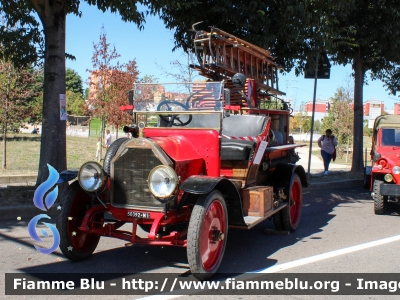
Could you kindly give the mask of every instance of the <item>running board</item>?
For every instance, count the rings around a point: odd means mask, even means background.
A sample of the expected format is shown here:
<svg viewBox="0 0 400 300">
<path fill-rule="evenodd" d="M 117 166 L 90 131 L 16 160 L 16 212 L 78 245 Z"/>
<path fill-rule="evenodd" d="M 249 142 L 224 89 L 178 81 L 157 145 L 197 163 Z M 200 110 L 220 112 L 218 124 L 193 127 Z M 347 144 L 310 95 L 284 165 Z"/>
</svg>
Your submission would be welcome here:
<svg viewBox="0 0 400 300">
<path fill-rule="evenodd" d="M 260 223 L 287 206 L 286 202 L 285 204 L 281 204 L 279 207 L 274 210 L 269 214 L 263 217 L 251 216 L 244 216 L 244 221 L 246 224 L 246 226 L 235 225 L 231 225 L 228 227 L 232 228 L 249 229 L 250 229 Z"/>
</svg>

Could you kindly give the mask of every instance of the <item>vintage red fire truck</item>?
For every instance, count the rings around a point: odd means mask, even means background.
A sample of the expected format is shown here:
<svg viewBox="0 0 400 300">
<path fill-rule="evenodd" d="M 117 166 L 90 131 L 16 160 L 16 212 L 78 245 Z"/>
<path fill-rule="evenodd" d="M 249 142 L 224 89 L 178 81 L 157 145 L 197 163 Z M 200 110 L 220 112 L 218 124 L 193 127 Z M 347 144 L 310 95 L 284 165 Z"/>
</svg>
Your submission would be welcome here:
<svg viewBox="0 0 400 300">
<path fill-rule="evenodd" d="M 134 124 L 123 129 L 133 137 L 117 139 L 107 151 L 103 165 L 93 161 L 85 163 L 78 171 L 68 170 L 60 174 L 61 179 L 69 180 L 77 176 L 62 196 L 62 211 L 56 224 L 61 236 L 60 249 L 67 258 L 78 261 L 88 258 L 93 252 L 102 236 L 125 240 L 130 245 L 178 246 L 187 248 L 187 258 L 192 273 L 200 280 L 208 279 L 218 270 L 224 254 L 230 227 L 249 229 L 272 216 L 277 230 L 295 231 L 300 221 L 303 201 L 302 188 L 308 186 L 304 168 L 296 163 L 299 159 L 295 149 L 303 145 L 295 144 L 289 136 L 290 107 L 278 97 L 284 94 L 278 88 L 278 67 L 268 52 L 215 28 L 211 28 L 210 32 L 197 32 L 195 42 L 199 64 L 191 66 L 207 79 L 203 81 L 177 84 L 135 84 L 131 96 L 131 104 L 124 109 L 131 110 Z M 138 235 L 138 226 L 146 232 L 145 236 Z"/>
</svg>

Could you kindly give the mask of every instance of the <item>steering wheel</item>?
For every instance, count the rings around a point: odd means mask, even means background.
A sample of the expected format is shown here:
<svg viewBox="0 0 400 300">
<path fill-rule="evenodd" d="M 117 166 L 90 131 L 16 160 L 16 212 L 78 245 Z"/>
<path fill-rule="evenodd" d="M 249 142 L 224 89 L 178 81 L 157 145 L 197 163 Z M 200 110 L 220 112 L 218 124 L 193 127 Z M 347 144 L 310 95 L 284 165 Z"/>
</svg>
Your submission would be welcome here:
<svg viewBox="0 0 400 300">
<path fill-rule="evenodd" d="M 167 123 L 168 123 L 168 127 L 175 126 L 184 126 L 188 124 L 192 121 L 192 115 L 190 114 L 188 115 L 184 114 L 186 115 L 181 115 L 185 117 L 182 121 L 180 116 L 178 115 L 159 115 L 162 120 Z M 177 101 L 169 100 L 163 100 L 165 101 L 160 102 L 157 107 L 157 111 L 182 111 L 182 107 L 186 112 L 189 108 L 184 104 L 181 103 Z"/>
</svg>

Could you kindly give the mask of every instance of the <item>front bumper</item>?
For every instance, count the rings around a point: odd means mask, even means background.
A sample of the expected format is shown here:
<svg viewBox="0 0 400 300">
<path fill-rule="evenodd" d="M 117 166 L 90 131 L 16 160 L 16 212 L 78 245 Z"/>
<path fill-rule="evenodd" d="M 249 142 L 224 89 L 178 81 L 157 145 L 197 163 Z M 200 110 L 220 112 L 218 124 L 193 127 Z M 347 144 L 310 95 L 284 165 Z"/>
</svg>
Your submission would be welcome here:
<svg viewBox="0 0 400 300">
<path fill-rule="evenodd" d="M 380 186 L 380 194 L 383 196 L 400 196 L 400 185 L 394 184 L 390 184 L 382 183 Z"/>
</svg>

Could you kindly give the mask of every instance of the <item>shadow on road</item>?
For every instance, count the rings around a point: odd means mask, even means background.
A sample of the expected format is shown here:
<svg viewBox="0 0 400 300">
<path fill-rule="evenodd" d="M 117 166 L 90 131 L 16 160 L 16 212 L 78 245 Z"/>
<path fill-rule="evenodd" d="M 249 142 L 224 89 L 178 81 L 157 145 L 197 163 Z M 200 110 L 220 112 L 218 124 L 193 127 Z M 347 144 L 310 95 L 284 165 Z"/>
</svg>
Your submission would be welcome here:
<svg viewBox="0 0 400 300">
<path fill-rule="evenodd" d="M 338 206 L 347 206 L 353 203 L 365 203 L 365 199 L 370 199 L 369 191 L 358 188 L 350 188 L 339 190 L 330 190 L 304 191 L 303 198 L 303 208 L 300 226 L 297 231 L 289 235 L 278 235 L 265 233 L 264 228 L 274 229 L 272 220 L 267 220 L 250 230 L 229 229 L 227 246 L 223 260 L 219 270 L 220 273 L 239 273 L 252 272 L 270 267 L 278 263 L 277 259 L 269 258 L 282 248 L 288 247 L 300 242 L 307 242 L 304 238 L 315 239 L 321 239 L 319 234 L 337 214 L 333 210 Z M 83 273 L 87 272 L 100 273 L 124 273 L 163 272 L 185 274 L 189 273 L 185 248 L 175 247 L 133 246 L 125 248 L 123 241 L 116 240 L 111 244 L 117 248 L 110 249 L 109 239 L 102 238 L 99 245 L 99 251 L 94 253 L 89 259 L 78 263 L 67 260 L 18 269 L 19 271 L 29 273 Z M 0 233 L 2 239 L 11 239 L 15 242 L 32 246 L 31 239 L 20 240 Z M 11 229 L 16 226 L 27 226 L 26 222 L 10 222 L 3 223 Z M 64 257 L 58 251 L 50 255 Z M 397 205 L 395 213 L 400 211 Z"/>
</svg>

